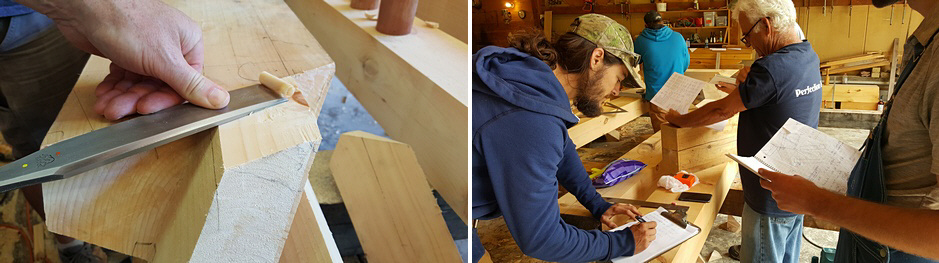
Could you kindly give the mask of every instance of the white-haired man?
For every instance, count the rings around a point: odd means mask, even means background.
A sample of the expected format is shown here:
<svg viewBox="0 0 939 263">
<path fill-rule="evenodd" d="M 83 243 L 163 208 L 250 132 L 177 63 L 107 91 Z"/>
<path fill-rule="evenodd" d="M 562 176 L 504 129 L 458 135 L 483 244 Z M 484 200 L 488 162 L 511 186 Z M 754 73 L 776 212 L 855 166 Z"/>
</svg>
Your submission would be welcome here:
<svg viewBox="0 0 939 263">
<path fill-rule="evenodd" d="M 715 123 L 740 113 L 737 142 L 738 154 L 742 156 L 754 156 L 790 117 L 812 127 L 817 127 L 822 95 L 820 90 L 821 80 L 818 72 L 819 58 L 808 42 L 802 39 L 796 22 L 796 13 L 792 0 L 739 0 L 733 8 L 735 17 L 742 29 L 746 30 L 741 41 L 755 49 L 760 57 L 751 67 L 742 69 L 738 74 L 737 83 L 721 85 L 721 89 L 730 94 L 724 98 L 684 115 L 672 110 L 666 116 L 666 120 L 673 125 L 681 127 L 697 127 Z M 748 170 L 740 168 L 745 202 L 742 221 L 742 242 L 739 252 L 740 262 L 799 262 L 803 216 L 779 209 L 770 192 L 761 187 L 759 177 Z"/>
</svg>

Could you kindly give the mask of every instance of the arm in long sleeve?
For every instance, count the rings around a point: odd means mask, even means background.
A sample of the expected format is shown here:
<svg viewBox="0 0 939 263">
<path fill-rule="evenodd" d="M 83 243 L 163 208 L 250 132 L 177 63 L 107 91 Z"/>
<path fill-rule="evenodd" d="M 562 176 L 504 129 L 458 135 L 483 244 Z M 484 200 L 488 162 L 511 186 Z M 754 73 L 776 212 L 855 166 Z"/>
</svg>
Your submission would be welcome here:
<svg viewBox="0 0 939 263">
<path fill-rule="evenodd" d="M 597 219 L 613 205 L 605 201 L 596 190 L 591 181 L 576 151 L 576 147 L 570 139 L 567 139 L 564 147 L 562 151 L 562 157 L 557 174 L 557 178 L 560 184 L 572 194 Z"/>
<path fill-rule="evenodd" d="M 606 232 L 597 230 L 589 231 L 578 229 L 562 221 L 557 201 L 557 191 L 558 181 L 556 176 L 563 153 L 564 143 L 563 138 L 564 126 L 556 119 L 543 115 L 524 112 L 505 115 L 495 123 L 480 131 L 476 144 L 484 158 L 493 187 L 494 195 L 510 232 L 525 255 L 548 261 L 577 262 L 604 260 L 619 256 L 632 255 L 634 248 L 634 242 L 631 231 Z"/>
</svg>

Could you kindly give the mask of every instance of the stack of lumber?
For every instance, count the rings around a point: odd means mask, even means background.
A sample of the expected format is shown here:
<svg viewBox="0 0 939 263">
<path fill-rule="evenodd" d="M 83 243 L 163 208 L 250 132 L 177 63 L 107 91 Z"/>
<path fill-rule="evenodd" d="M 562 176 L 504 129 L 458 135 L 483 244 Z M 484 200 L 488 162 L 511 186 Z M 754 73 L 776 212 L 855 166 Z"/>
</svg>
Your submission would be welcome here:
<svg viewBox="0 0 939 263">
<path fill-rule="evenodd" d="M 820 70 L 822 75 L 825 80 L 825 84 L 828 84 L 828 76 L 833 75 L 850 73 L 854 76 L 854 72 L 891 65 L 891 62 L 881 52 L 870 52 L 862 54 L 839 58 L 824 62 L 820 64 Z"/>
<path fill-rule="evenodd" d="M 321 140 L 316 120 L 335 70 L 335 64 L 284 2 L 275 0 L 229 1 L 225 0 L 185 1 L 173 0 L 166 3 L 181 10 L 203 27 L 205 54 L 204 75 L 230 90 L 256 84 L 261 71 L 268 71 L 279 77 L 289 77 L 307 103 L 303 103 L 294 96 L 287 102 L 237 120 L 126 158 L 67 179 L 44 184 L 43 191 L 49 231 L 79 239 L 151 262 L 327 262 L 340 260 L 337 248 L 307 179 L 313 157 Z M 95 102 L 95 87 L 108 73 L 109 60 L 93 56 L 89 61 L 44 140 L 44 144 L 54 143 L 112 125 L 92 110 Z"/>
<path fill-rule="evenodd" d="M 742 62 L 756 59 L 756 55 L 753 49 L 747 48 L 732 49 L 732 48 L 721 49 L 697 48 L 689 54 L 691 59 L 689 69 L 739 69 L 744 66 Z"/>
<path fill-rule="evenodd" d="M 838 84 L 834 85 L 822 85 L 823 98 L 822 109 L 866 110 L 876 110 L 880 101 L 880 90 L 879 86 L 873 85 L 851 85 Z"/>
</svg>

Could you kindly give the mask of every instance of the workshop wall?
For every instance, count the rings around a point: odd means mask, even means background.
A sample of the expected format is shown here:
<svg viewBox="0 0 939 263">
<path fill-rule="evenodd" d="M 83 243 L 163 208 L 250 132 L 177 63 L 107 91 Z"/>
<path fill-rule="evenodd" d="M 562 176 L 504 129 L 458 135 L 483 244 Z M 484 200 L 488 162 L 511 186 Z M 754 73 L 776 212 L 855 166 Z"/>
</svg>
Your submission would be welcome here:
<svg viewBox="0 0 939 263">
<path fill-rule="evenodd" d="M 508 45 L 507 37 L 511 32 L 527 30 L 540 30 L 542 23 L 541 17 L 542 11 L 538 10 L 538 6 L 534 5 L 539 0 L 473 0 L 472 12 L 473 50 L 474 53 L 481 48 L 489 45 L 504 46 Z M 506 7 L 506 3 L 512 4 L 512 7 Z M 520 12 L 524 12 L 524 17 L 520 16 Z"/>
<path fill-rule="evenodd" d="M 797 8 L 798 21 L 805 34 L 822 61 L 873 51 L 890 52 L 895 38 L 899 38 L 901 51 L 906 40 L 923 20 L 923 16 L 913 11 L 907 6 L 898 4 L 893 7 L 877 8 L 870 5 L 823 7 L 818 6 Z M 894 17 L 891 23 L 891 9 Z"/>
<path fill-rule="evenodd" d="M 901 50 L 906 39 L 923 20 L 923 16 L 915 12 L 906 5 L 897 4 L 893 7 L 877 8 L 870 5 L 838 6 L 822 6 L 801 7 L 797 4 L 797 21 L 808 39 L 812 44 L 822 61 L 869 52 L 890 52 L 894 38 L 899 38 Z M 641 13 L 622 14 L 601 12 L 626 26 L 635 37 L 644 27 Z M 570 23 L 580 14 L 561 14 L 553 13 L 552 18 L 552 36 L 555 37 L 568 31 Z M 730 38 L 732 45 L 742 34 L 736 23 L 731 23 Z M 583 4 L 583 0 L 549 0 L 561 6 L 574 6 Z M 622 0 L 597 0 L 597 6 L 613 5 Z M 632 0 L 628 2 L 633 5 L 648 4 L 649 0 Z M 668 4 L 675 2 L 682 3 L 691 1 L 685 0 L 667 0 Z M 544 10 L 553 10 L 550 6 Z"/>
</svg>

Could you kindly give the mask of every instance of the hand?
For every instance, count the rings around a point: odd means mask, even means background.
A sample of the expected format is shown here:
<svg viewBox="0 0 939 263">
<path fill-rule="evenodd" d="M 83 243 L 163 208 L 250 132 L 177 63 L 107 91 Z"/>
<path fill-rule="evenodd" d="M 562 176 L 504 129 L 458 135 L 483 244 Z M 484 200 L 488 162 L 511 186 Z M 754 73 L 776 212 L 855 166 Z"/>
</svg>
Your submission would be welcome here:
<svg viewBox="0 0 939 263">
<path fill-rule="evenodd" d="M 639 253 L 643 251 L 655 240 L 656 236 L 656 230 L 655 228 L 657 224 L 656 222 L 646 222 L 637 224 L 630 227 L 635 243 L 634 255 Z"/>
<path fill-rule="evenodd" d="M 601 222 L 611 229 L 618 226 L 612 221 L 612 217 L 622 214 L 628 216 L 634 220 L 636 220 L 636 217 L 642 215 L 639 211 L 635 206 L 628 204 L 617 203 L 610 207 L 601 217 Z"/>
<path fill-rule="evenodd" d="M 762 187 L 772 192 L 772 196 L 776 201 L 779 208 L 793 213 L 813 215 L 819 205 L 824 205 L 830 196 L 837 195 L 827 190 L 818 187 L 812 182 L 800 176 L 796 175 L 792 176 L 763 169 L 759 169 L 759 175 L 771 181 L 761 180 L 760 183 Z"/>
<path fill-rule="evenodd" d="M 681 126 L 680 123 L 679 125 L 680 119 L 683 115 L 675 110 L 673 109 L 669 109 L 669 110 L 664 117 L 666 121 L 674 126 L 678 127 L 682 127 Z"/>
<path fill-rule="evenodd" d="M 104 0 L 100 1 L 67 1 L 37 9 L 53 18 L 65 37 L 74 45 L 87 52 L 109 58 L 112 62 L 109 75 L 100 83 L 95 92 L 98 99 L 94 109 L 109 119 L 118 119 L 133 113 L 149 114 L 183 102 L 187 100 L 196 105 L 214 109 L 225 107 L 228 103 L 229 96 L 226 90 L 200 74 L 204 67 L 201 28 L 183 13 L 157 0 L 118 1 Z"/>
<path fill-rule="evenodd" d="M 725 93 L 729 93 L 733 92 L 733 90 L 737 89 L 738 85 L 725 82 L 723 82 L 722 81 L 715 85 L 717 89 Z"/>
<path fill-rule="evenodd" d="M 745 82 L 746 79 L 749 72 L 751 68 L 750 66 L 746 66 L 742 68 L 736 73 L 737 84 Z"/>
</svg>

